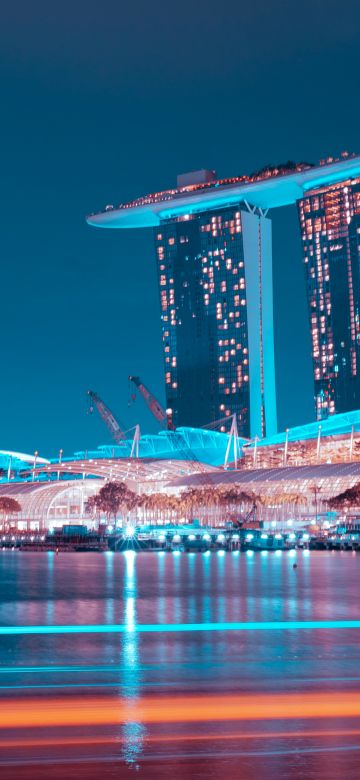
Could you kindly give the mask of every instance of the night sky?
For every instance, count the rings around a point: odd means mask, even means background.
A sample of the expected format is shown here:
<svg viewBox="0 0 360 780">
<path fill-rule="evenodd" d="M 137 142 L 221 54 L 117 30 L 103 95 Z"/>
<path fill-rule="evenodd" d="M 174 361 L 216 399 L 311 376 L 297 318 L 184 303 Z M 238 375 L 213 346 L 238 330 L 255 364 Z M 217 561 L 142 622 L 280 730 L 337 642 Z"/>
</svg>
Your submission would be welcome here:
<svg viewBox="0 0 360 780">
<path fill-rule="evenodd" d="M 129 409 L 127 374 L 139 374 L 163 402 L 164 396 L 158 296 L 152 231 L 101 231 L 86 226 L 85 215 L 102 207 L 174 185 L 177 174 L 204 167 L 216 169 L 220 177 L 249 172 L 267 164 L 291 159 L 311 161 L 346 150 L 359 152 L 360 7 L 358 0 L 236 1 L 122 2 L 118 0 L 54 3 L 21 0 L 3 8 L 0 31 L 1 97 L 1 348 L 2 379 L 0 387 L 1 448 L 55 455 L 61 446 L 66 454 L 111 441 L 99 417 L 86 415 L 86 389 L 96 389 L 127 427 L 139 421 L 144 433 L 158 430 L 140 399 Z M 276 348 L 279 426 L 299 424 L 313 418 L 311 365 L 304 281 L 296 209 L 273 211 Z"/>
</svg>

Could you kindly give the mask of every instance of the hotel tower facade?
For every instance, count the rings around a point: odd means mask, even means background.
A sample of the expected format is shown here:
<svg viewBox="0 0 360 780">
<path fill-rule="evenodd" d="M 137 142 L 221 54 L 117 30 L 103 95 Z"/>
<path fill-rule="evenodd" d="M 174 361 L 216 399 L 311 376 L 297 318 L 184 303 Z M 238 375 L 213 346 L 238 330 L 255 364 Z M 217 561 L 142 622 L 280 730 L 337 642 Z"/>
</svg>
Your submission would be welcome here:
<svg viewBox="0 0 360 780">
<path fill-rule="evenodd" d="M 236 414 L 239 433 L 248 438 L 251 432 L 259 436 L 276 432 L 276 407 L 273 326 L 272 267 L 271 258 L 271 222 L 263 216 L 237 207 L 186 215 L 175 220 L 163 220 L 155 232 L 165 368 L 166 405 L 172 409 L 175 425 L 203 425 Z"/>
<path fill-rule="evenodd" d="M 298 203 L 306 278 L 310 331 L 311 332 L 316 416 L 319 421 L 331 414 L 360 409 L 360 278 L 359 274 L 360 254 L 360 178 L 312 190 Z"/>
<path fill-rule="evenodd" d="M 218 180 L 213 172 L 204 170 L 180 176 L 174 189 L 151 194 L 88 216 L 88 223 L 97 227 L 120 228 L 152 227 L 154 232 L 160 299 L 167 407 L 171 408 L 175 425 L 201 426 L 236 415 L 239 434 L 246 437 L 269 437 L 277 432 L 276 389 L 274 355 L 271 221 L 267 210 L 291 204 L 298 204 L 305 265 L 314 371 L 314 394 L 316 417 L 320 420 L 333 413 L 360 408 L 359 364 L 360 328 L 360 285 L 359 281 L 360 235 L 360 156 L 345 154 L 339 160 L 330 159 L 315 166 L 303 163 L 266 168 L 253 175 Z"/>
</svg>

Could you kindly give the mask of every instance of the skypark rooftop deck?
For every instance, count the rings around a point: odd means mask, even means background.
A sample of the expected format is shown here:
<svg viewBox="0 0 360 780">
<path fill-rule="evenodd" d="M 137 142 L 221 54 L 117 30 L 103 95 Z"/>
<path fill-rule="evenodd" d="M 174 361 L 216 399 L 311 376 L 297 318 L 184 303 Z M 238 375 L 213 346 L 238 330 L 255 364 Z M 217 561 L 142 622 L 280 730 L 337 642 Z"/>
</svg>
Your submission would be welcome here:
<svg viewBox="0 0 360 780">
<path fill-rule="evenodd" d="M 313 166 L 302 163 L 289 167 L 270 168 L 252 176 L 242 176 L 185 186 L 147 195 L 130 202 L 115 206 L 108 206 L 102 211 L 89 215 L 87 221 L 89 225 L 107 228 L 126 228 L 149 227 L 159 225 L 161 220 L 179 217 L 218 208 L 222 208 L 246 201 L 252 206 L 264 210 L 293 204 L 311 190 L 360 177 L 360 155 L 346 155 L 340 159 Z"/>
</svg>

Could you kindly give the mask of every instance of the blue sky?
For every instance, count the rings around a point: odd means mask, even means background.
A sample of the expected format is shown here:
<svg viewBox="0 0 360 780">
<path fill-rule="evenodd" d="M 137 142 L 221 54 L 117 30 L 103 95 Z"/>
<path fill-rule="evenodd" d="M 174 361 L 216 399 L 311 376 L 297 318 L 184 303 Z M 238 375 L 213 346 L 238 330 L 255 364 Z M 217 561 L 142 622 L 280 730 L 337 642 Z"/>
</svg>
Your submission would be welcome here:
<svg viewBox="0 0 360 780">
<path fill-rule="evenodd" d="M 0 249 L 2 276 L 0 309 L 2 368 L 0 395 L 1 447 L 53 455 L 61 446 L 66 454 L 110 441 L 106 429 L 97 417 L 86 415 L 86 390 L 93 387 L 128 426 L 139 421 L 144 432 L 155 431 L 157 426 L 139 400 L 128 408 L 128 373 L 139 374 L 163 401 L 163 384 L 158 297 L 151 231 L 102 231 L 89 228 L 83 219 L 88 211 L 173 185 L 178 173 L 203 167 L 215 168 L 221 176 L 249 172 L 266 164 L 294 159 L 314 161 L 343 150 L 360 151 L 358 89 L 360 8 L 355 0 L 289 2 L 205 2 L 173 4 L 162 2 L 107 3 L 101 7 L 92 0 L 72 4 L 26 3 L 22 1 L 4 9 L 0 32 L 1 98 L 1 216 Z M 306 422 L 313 415 L 309 336 L 296 209 L 273 212 L 276 346 L 279 427 Z"/>
</svg>

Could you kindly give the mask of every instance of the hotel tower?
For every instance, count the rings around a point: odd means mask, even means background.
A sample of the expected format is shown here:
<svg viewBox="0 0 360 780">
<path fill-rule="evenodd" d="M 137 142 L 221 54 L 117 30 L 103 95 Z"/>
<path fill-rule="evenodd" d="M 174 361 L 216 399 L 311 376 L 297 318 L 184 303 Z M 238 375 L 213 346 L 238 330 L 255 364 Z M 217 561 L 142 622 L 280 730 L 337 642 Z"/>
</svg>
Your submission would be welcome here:
<svg viewBox="0 0 360 780">
<path fill-rule="evenodd" d="M 151 194 L 88 216 L 88 223 L 97 227 L 120 228 L 153 227 L 159 287 L 167 407 L 172 408 L 174 425 L 201 426 L 236 415 L 239 433 L 246 437 L 269 437 L 277 432 L 276 389 L 274 351 L 271 221 L 267 210 L 298 203 L 305 263 L 314 367 L 314 398 L 317 418 L 360 407 L 359 362 L 359 344 L 360 174 L 360 157 L 344 154 L 339 160 L 330 159 L 315 166 L 304 163 L 270 167 L 251 175 L 219 180 L 214 172 L 203 170 L 180 176 L 174 189 Z"/>
<path fill-rule="evenodd" d="M 312 346 L 316 416 L 319 421 L 330 414 L 354 410 L 360 408 L 360 281 L 359 274 L 360 252 L 360 178 L 354 178 L 329 187 L 322 187 L 311 190 L 298 203 L 306 275 L 308 306 Z"/>
</svg>

